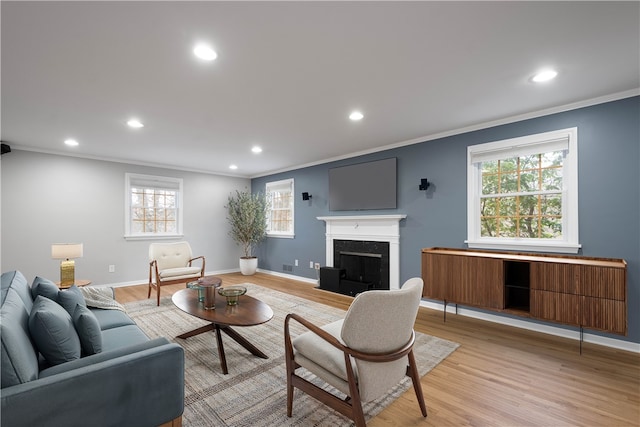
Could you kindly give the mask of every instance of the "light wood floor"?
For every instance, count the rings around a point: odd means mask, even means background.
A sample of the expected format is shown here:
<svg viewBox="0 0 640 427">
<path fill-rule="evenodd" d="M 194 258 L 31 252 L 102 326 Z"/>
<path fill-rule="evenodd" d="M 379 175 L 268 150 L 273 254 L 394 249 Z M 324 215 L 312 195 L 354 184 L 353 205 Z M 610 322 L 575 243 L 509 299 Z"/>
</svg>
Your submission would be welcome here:
<svg viewBox="0 0 640 427">
<path fill-rule="evenodd" d="M 422 419 L 412 388 L 371 421 L 368 426 L 590 426 L 640 426 L 640 355 L 633 353 L 616 350 L 588 343 L 583 344 L 583 355 L 579 354 L 579 343 L 571 340 L 455 315 L 448 315 L 445 324 L 441 312 L 421 307 L 415 326 L 417 331 L 460 343 L 460 347 L 421 380 L 429 415 Z M 310 284 L 259 273 L 250 277 L 238 274 L 221 275 L 224 285 L 250 282 L 344 309 L 348 307 L 352 298 L 316 289 Z M 147 285 L 116 288 L 116 298 L 121 302 L 145 299 L 147 295 Z M 162 287 L 162 295 L 170 295 L 184 285 Z"/>
</svg>

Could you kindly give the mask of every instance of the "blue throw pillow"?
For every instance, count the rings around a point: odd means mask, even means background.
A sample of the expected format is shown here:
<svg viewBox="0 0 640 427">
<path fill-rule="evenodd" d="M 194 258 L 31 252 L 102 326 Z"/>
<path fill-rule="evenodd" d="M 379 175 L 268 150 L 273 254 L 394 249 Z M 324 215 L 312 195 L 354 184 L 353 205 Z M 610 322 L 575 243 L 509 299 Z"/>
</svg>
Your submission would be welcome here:
<svg viewBox="0 0 640 427">
<path fill-rule="evenodd" d="M 74 285 L 66 290 L 60 290 L 57 295 L 57 302 L 68 312 L 70 316 L 73 316 L 77 305 L 80 305 L 86 307 L 86 302 L 81 290 L 75 285 Z"/>
<path fill-rule="evenodd" d="M 31 287 L 31 291 L 32 299 L 35 300 L 38 295 L 44 296 L 56 302 L 59 290 L 57 285 L 53 281 L 37 276 L 33 281 Z"/>
<path fill-rule="evenodd" d="M 82 354 L 85 356 L 96 354 L 102 352 L 102 334 L 98 320 L 91 310 L 85 306 L 77 304 L 72 319 L 81 344 Z"/>
<path fill-rule="evenodd" d="M 54 301 L 42 296 L 37 296 L 29 317 L 29 331 L 38 350 L 51 365 L 57 365 L 62 363 L 80 358 L 81 352 L 81 348 L 80 341 L 73 324 L 71 317 L 67 311 Z"/>
</svg>

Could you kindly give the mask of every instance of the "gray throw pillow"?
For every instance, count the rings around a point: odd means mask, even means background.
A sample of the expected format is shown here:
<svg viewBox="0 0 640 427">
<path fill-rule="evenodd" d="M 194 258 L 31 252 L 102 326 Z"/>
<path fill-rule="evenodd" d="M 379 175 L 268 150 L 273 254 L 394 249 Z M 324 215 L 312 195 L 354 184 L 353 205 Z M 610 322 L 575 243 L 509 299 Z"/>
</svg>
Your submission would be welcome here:
<svg viewBox="0 0 640 427">
<path fill-rule="evenodd" d="M 57 295 L 57 302 L 68 312 L 70 316 L 73 316 L 76 308 L 76 305 L 80 305 L 86 307 L 86 302 L 84 297 L 82 293 L 79 288 L 75 284 L 69 288 L 65 290 L 60 290 Z"/>
<path fill-rule="evenodd" d="M 81 344 L 82 354 L 85 356 L 96 354 L 102 352 L 102 334 L 98 320 L 91 310 L 85 306 L 77 304 L 72 319 Z"/>
<path fill-rule="evenodd" d="M 80 358 L 81 352 L 81 348 L 80 341 L 73 324 L 71 317 L 67 311 L 54 301 L 42 296 L 37 296 L 29 317 L 29 331 L 38 350 L 51 365 L 57 365 L 62 363 Z"/>
<path fill-rule="evenodd" d="M 44 296 L 56 302 L 59 290 L 57 285 L 53 281 L 37 276 L 33 281 L 31 287 L 31 291 L 32 299 L 35 300 L 38 295 Z"/>
</svg>

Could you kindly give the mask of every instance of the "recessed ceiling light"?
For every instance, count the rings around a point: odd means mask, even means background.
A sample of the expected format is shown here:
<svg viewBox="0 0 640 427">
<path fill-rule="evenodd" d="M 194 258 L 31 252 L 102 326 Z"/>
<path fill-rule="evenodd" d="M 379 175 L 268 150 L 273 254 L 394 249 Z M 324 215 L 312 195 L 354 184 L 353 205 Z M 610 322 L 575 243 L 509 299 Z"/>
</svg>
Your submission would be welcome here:
<svg viewBox="0 0 640 427">
<path fill-rule="evenodd" d="M 217 54 L 210 46 L 203 44 L 199 44 L 194 47 L 193 52 L 198 58 L 208 61 L 212 61 L 217 58 Z"/>
<path fill-rule="evenodd" d="M 238 169 L 238 166 L 234 164 L 233 164 L 229 166 L 229 169 L 235 170 Z"/>
<path fill-rule="evenodd" d="M 258 146 L 253 146 L 251 150 L 252 152 L 258 154 L 256 153 L 260 153 L 262 152 L 262 148 Z"/>
<path fill-rule="evenodd" d="M 359 111 L 353 111 L 349 116 L 350 120 L 354 121 L 358 121 L 362 119 L 364 117 L 362 113 Z"/>
<path fill-rule="evenodd" d="M 63 142 L 67 145 L 70 146 L 78 146 L 79 144 L 76 140 L 72 139 L 67 139 Z"/>
<path fill-rule="evenodd" d="M 134 128 L 140 128 L 144 127 L 143 123 L 142 123 L 137 119 L 134 118 L 129 120 L 128 119 L 127 124 L 128 126 Z"/>
<path fill-rule="evenodd" d="M 549 81 L 553 79 L 558 75 L 557 71 L 551 69 L 547 69 L 539 72 L 532 77 L 532 81 L 538 83 Z"/>
</svg>

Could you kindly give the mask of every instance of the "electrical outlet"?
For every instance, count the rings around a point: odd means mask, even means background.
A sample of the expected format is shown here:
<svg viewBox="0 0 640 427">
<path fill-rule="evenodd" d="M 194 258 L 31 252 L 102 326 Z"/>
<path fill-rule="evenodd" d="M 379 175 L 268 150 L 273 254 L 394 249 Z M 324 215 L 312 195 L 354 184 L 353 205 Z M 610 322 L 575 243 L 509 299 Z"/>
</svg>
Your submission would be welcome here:
<svg viewBox="0 0 640 427">
<path fill-rule="evenodd" d="M 315 263 L 314 266 L 315 269 L 318 270 L 320 269 L 320 263 Z"/>
<path fill-rule="evenodd" d="M 312 269 L 314 268 L 314 264 L 313 261 L 310 261 L 309 268 L 313 268 Z"/>
<path fill-rule="evenodd" d="M 297 268 L 298 264 L 298 260 L 296 258 L 294 261 L 294 264 Z"/>
<path fill-rule="evenodd" d="M 108 270 L 109 273 L 114 273 L 115 271 L 115 265 L 109 265 Z"/>
</svg>

